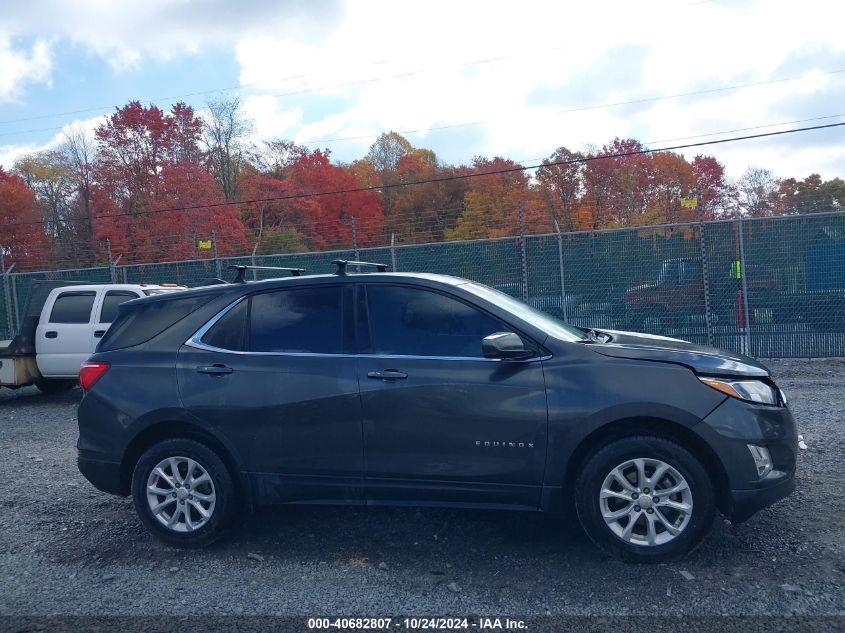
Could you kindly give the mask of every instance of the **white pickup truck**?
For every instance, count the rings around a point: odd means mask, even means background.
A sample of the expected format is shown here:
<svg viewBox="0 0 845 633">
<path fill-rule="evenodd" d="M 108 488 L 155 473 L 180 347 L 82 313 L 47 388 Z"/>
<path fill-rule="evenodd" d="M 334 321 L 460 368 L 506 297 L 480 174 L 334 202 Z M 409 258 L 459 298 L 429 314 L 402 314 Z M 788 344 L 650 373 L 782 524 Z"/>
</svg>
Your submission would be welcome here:
<svg viewBox="0 0 845 633">
<path fill-rule="evenodd" d="M 43 392 L 54 392 L 72 388 L 76 384 L 79 367 L 94 351 L 99 341 L 114 320 L 119 305 L 124 302 L 153 294 L 182 290 L 184 287 L 168 284 L 157 285 L 143 284 L 69 284 L 65 281 L 39 281 L 32 283 L 18 333 L 12 340 L 0 341 L 0 386 L 14 389 L 33 384 Z"/>
</svg>

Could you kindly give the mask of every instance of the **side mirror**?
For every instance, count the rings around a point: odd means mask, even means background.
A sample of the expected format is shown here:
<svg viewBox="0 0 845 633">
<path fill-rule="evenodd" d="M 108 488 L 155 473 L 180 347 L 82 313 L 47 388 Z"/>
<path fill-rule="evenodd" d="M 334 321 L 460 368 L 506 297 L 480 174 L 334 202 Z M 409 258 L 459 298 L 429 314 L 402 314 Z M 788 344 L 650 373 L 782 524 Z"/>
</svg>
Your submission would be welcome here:
<svg viewBox="0 0 845 633">
<path fill-rule="evenodd" d="M 515 359 L 524 358 L 528 356 L 530 352 L 525 346 L 523 341 L 517 334 L 509 332 L 498 332 L 485 337 L 482 341 L 482 350 L 485 357 L 495 359 Z"/>
</svg>

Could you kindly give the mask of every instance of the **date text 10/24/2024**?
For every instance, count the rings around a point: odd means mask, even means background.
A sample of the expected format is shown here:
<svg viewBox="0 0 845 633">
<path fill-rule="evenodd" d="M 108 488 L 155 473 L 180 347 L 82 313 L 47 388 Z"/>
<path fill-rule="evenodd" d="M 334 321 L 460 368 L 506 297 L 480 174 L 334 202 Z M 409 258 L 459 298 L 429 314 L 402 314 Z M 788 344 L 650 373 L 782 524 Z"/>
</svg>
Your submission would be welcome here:
<svg viewBox="0 0 845 633">
<path fill-rule="evenodd" d="M 528 628 L 524 620 L 511 618 L 489 617 L 466 618 L 454 617 L 432 617 L 378 618 L 357 617 L 343 618 L 314 617 L 307 619 L 307 628 L 313 630 L 388 630 L 392 629 L 417 630 L 523 630 Z"/>
</svg>

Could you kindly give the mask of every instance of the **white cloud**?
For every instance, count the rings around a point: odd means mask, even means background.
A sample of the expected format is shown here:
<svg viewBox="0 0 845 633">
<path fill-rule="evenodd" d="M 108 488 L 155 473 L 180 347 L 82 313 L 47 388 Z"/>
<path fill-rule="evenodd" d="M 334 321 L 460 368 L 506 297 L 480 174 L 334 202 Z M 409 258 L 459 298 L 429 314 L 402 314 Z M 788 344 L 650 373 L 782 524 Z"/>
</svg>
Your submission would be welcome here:
<svg viewBox="0 0 845 633">
<path fill-rule="evenodd" d="M 467 162 L 477 153 L 526 159 L 546 156 L 561 144 L 574 149 L 603 144 L 616 136 L 660 140 L 839 113 L 845 89 L 845 74 L 824 74 L 845 68 L 845 39 L 838 33 L 845 18 L 845 5 L 824 0 L 803 0 L 800 12 L 790 0 L 634 3 L 618 0 L 596 3 L 429 0 L 425 5 L 392 1 L 278 0 L 151 0 L 141 3 L 88 0 L 59 4 L 33 0 L 13 3 L 4 13 L 4 29 L 16 37 L 41 38 L 21 59 L 37 65 L 27 73 L 0 62 L 0 101 L 7 72 L 19 90 L 26 79 L 49 80 L 49 40 L 71 41 L 91 49 L 118 70 L 136 67 L 149 57 L 164 59 L 201 53 L 211 48 L 232 50 L 240 67 L 241 98 L 245 112 L 255 120 L 257 138 L 284 136 L 329 147 L 337 159 L 350 160 L 361 156 L 378 133 L 391 129 L 406 133 L 413 143 L 432 148 L 447 162 Z M 836 131 L 789 141 L 782 139 L 705 149 L 726 163 L 730 173 L 738 176 L 750 162 L 768 166 L 785 176 L 819 171 L 825 178 L 841 174 L 845 159 L 845 144 L 819 145 Z M 777 79 L 802 76 L 801 80 L 604 108 L 591 106 Z M 0 38 L 0 60 L 10 44 Z"/>
<path fill-rule="evenodd" d="M 341 13 L 337 0 L 291 0 L 281 3 L 276 0 L 175 0 L 147 0 L 143 2 L 111 2 L 107 0 L 76 0 L 72 2 L 51 2 L 47 0 L 10 1 L 4 8 L 4 27 L 16 35 L 60 38 L 84 46 L 100 56 L 116 70 L 120 71 L 137 67 L 145 57 L 167 60 L 177 55 L 194 54 L 208 47 L 228 47 L 241 38 L 269 32 L 280 36 L 316 39 Z"/>
<path fill-rule="evenodd" d="M 507 2 L 428 2 L 423 12 L 408 4 L 384 1 L 351 4 L 341 23 L 318 43 L 268 35 L 240 40 L 236 48 L 243 88 L 277 101 L 277 108 L 265 107 L 270 113 L 305 103 L 303 123 L 294 136 L 298 142 L 366 136 L 372 138 L 326 142 L 338 158 L 349 160 L 361 155 L 380 131 L 405 131 L 412 142 L 430 147 L 447 160 L 466 161 L 476 154 L 540 158 L 562 144 L 577 149 L 589 144 L 602 144 L 617 136 L 634 136 L 643 140 L 673 138 L 841 112 L 836 102 L 824 98 L 830 85 L 845 83 L 845 75 L 822 74 L 845 67 L 845 40 L 837 33 L 845 16 L 844 4 L 807 0 L 799 13 L 787 0 L 759 0 L 747 4 L 657 2 L 647 8 L 637 3 L 536 3 L 522 6 Z M 769 141 L 767 150 L 786 175 L 813 169 L 833 177 L 845 162 L 845 149 L 795 153 L 771 149 L 784 144 Z M 565 112 L 559 110 L 773 80 L 785 77 L 805 77 L 797 81 L 610 108 Z M 732 150 L 720 145 L 709 150 L 727 162 L 731 174 L 741 173 L 758 153 L 750 144 Z M 816 98 L 813 112 L 784 112 L 784 104 L 804 95 L 809 103 Z M 474 121 L 481 124 L 438 131 L 430 129 Z M 502 58 L 488 63 L 460 65 L 468 61 Z M 554 96 L 538 102 L 538 90 Z M 811 145 L 819 137 L 806 137 Z"/>
<path fill-rule="evenodd" d="M 0 166 L 7 170 L 11 170 L 16 160 L 28 154 L 55 149 L 61 146 L 65 141 L 69 133 L 80 131 L 89 134 L 93 134 L 94 129 L 106 121 L 108 115 L 101 115 L 91 118 L 72 121 L 66 124 L 48 141 L 42 144 L 33 143 L 13 145 L 0 145 Z"/>
<path fill-rule="evenodd" d="M 42 40 L 37 40 L 31 47 L 29 51 L 14 47 L 10 37 L 0 34 L 0 103 L 15 101 L 20 98 L 24 85 L 28 83 L 40 83 L 49 81 L 52 69 L 52 61 L 48 43 Z"/>
</svg>

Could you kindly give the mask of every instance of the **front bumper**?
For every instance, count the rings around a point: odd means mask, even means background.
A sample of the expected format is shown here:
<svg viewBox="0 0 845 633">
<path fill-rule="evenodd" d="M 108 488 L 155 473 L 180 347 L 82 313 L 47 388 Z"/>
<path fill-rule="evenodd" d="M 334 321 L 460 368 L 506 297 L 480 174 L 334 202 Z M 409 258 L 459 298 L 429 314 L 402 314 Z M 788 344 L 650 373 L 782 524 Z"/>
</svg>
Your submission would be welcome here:
<svg viewBox="0 0 845 633">
<path fill-rule="evenodd" d="M 797 429 L 790 410 L 786 407 L 774 407 L 749 403 L 728 397 L 724 402 L 693 428 L 714 450 L 724 469 L 725 479 L 719 509 L 733 522 L 740 522 L 789 495 L 795 488 L 795 474 L 797 451 Z M 751 453 L 748 448 L 749 443 L 769 449 L 772 461 L 772 472 L 760 479 Z"/>
<path fill-rule="evenodd" d="M 785 474 L 774 483 L 764 488 L 745 490 L 731 490 L 726 514 L 733 523 L 738 523 L 746 520 L 761 510 L 786 497 L 795 490 L 795 481 L 794 474 Z"/>
</svg>

